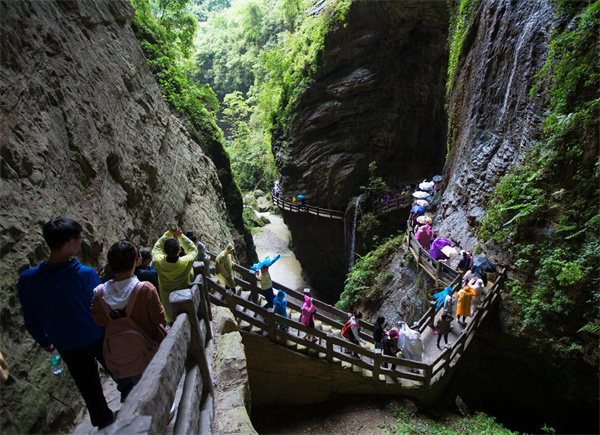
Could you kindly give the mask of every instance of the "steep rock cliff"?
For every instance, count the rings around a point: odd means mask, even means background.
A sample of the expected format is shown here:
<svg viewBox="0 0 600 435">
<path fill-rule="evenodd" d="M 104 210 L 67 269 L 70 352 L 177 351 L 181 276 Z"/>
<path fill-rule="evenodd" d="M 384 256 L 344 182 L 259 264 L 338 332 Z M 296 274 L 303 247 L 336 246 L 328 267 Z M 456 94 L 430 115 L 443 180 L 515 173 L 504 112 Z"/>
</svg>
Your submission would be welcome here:
<svg viewBox="0 0 600 435">
<path fill-rule="evenodd" d="M 463 43 L 453 80 L 448 92 L 449 140 L 450 147 L 444 171 L 444 189 L 435 229 L 447 238 L 470 250 L 477 244 L 475 233 L 490 194 L 501 177 L 520 160 L 524 151 L 531 146 L 539 135 L 546 101 L 542 98 L 528 96 L 534 82 L 534 77 L 546 60 L 549 34 L 555 16 L 551 0 L 537 2 L 488 0 L 480 2 Z"/>
<path fill-rule="evenodd" d="M 281 174 L 281 186 L 286 197 L 304 193 L 308 203 L 345 211 L 349 200 L 360 193 L 359 187 L 368 183 L 370 162 L 375 161 L 380 175 L 395 191 L 408 182 L 431 176 L 441 169 L 445 155 L 446 121 L 444 102 L 447 58 L 446 45 L 448 22 L 447 7 L 444 2 L 372 2 L 356 1 L 350 7 L 345 24 L 326 36 L 322 57 L 314 80 L 300 98 L 286 126 L 274 133 L 273 151 Z M 333 232 L 329 224 L 315 218 L 311 222 L 285 214 L 285 218 L 293 235 L 294 249 L 313 285 L 333 287 L 339 295 L 347 268 L 341 243 L 344 236 L 341 224 Z M 318 254 L 312 245 L 318 238 L 320 246 Z"/>
<path fill-rule="evenodd" d="M 218 251 L 229 241 L 235 241 L 243 255 L 244 245 L 229 219 L 216 167 L 188 135 L 179 120 L 171 114 L 148 67 L 130 26 L 134 12 L 128 0 L 99 2 L 87 1 L 2 1 L 1 58 L 1 168 L 2 186 L 0 195 L 1 211 L 1 341 L 10 365 L 11 377 L 0 395 L 2 432 L 58 432 L 81 407 L 81 398 L 67 373 L 54 378 L 50 373 L 46 354 L 40 351 L 25 330 L 16 292 L 17 273 L 47 258 L 48 251 L 41 235 L 41 226 L 49 219 L 59 216 L 71 217 L 82 223 L 84 240 L 80 257 L 83 263 L 100 268 L 104 265 L 107 249 L 116 241 L 126 239 L 142 247 L 151 247 L 169 222 L 176 221 L 186 230 L 193 229 L 212 251 Z"/>
<path fill-rule="evenodd" d="M 552 28 L 577 25 L 560 21 L 555 12 L 556 2 L 548 0 L 538 2 L 498 0 L 467 1 L 474 7 L 459 54 L 454 77 L 450 84 L 448 97 L 449 123 L 449 155 L 444 171 L 444 189 L 433 229 L 462 247 L 484 253 L 498 264 L 509 266 L 509 278 L 518 280 L 522 278 L 537 279 L 517 275 L 518 267 L 508 254 L 486 240 L 478 240 L 475 235 L 493 191 L 501 178 L 522 161 L 526 153 L 541 136 L 542 124 L 549 108 L 548 91 L 542 83 L 534 96 L 529 93 L 536 81 L 535 76 L 546 62 Z M 499 315 L 490 320 L 488 335 L 485 331 L 477 338 L 473 353 L 459 373 L 456 391 L 472 408 L 491 413 L 510 428 L 522 431 L 539 432 L 545 423 L 559 432 L 597 433 L 599 417 L 597 403 L 598 368 L 584 362 L 532 344 L 532 336 L 516 337 L 516 330 L 511 327 L 510 313 L 501 305 Z M 542 240 L 551 230 L 539 222 L 539 228 L 529 228 L 530 233 Z M 533 336 L 550 337 L 552 332 L 538 324 L 533 327 Z M 460 6 L 455 2 L 457 14 Z"/>
</svg>

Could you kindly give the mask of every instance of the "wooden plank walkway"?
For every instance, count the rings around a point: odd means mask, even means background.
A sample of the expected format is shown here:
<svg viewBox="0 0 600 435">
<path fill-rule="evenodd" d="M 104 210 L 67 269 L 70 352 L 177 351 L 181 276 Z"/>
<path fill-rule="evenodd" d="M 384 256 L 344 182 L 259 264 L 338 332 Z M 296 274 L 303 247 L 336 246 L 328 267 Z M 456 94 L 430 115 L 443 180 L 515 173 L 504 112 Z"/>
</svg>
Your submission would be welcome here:
<svg viewBox="0 0 600 435">
<path fill-rule="evenodd" d="M 443 262 L 431 258 L 429 254 L 418 242 L 411 228 L 410 222 L 407 222 L 407 243 L 410 251 L 414 257 L 419 267 L 425 271 L 430 277 L 447 285 L 451 285 L 457 277 L 461 273 Z"/>
<path fill-rule="evenodd" d="M 296 213 L 304 213 L 312 215 L 319 217 L 327 218 L 337 220 L 342 220 L 344 216 L 344 212 L 336 210 L 328 209 L 311 205 L 301 204 L 294 204 L 290 201 L 287 201 L 281 198 L 273 197 L 272 196 L 273 204 L 283 210 L 284 210 Z"/>
<path fill-rule="evenodd" d="M 288 296 L 289 317 L 285 318 L 261 306 L 262 297 L 253 271 L 235 264 L 234 269 L 240 276 L 235 278 L 237 290 L 225 289 L 211 276 L 205 277 L 211 302 L 218 305 L 229 307 L 238 321 L 241 329 L 260 335 L 289 349 L 323 359 L 346 368 L 351 368 L 364 377 L 385 385 L 394 385 L 409 388 L 430 388 L 454 368 L 472 340 L 477 329 L 499 298 L 499 294 L 504 278 L 504 270 L 494 284 L 485 288 L 483 302 L 473 307 L 474 314 L 464 326 L 454 321 L 449 345 L 438 349 L 436 344 L 437 336 L 434 332 L 434 321 L 441 316 L 441 309 L 436 311 L 434 301 L 420 320 L 410 327 L 422 333 L 425 349 L 423 361 L 414 361 L 409 359 L 386 356 L 375 350 L 372 334 L 373 325 L 361 320 L 359 324 L 361 328 L 360 336 L 366 342 L 361 346 L 355 345 L 341 336 L 341 330 L 350 315 L 321 301 L 313 300 L 317 310 L 314 330 L 300 323 L 300 313 L 303 294 L 274 282 L 272 288 L 284 290 Z M 460 290 L 462 275 L 455 271 L 456 275 L 450 284 L 456 291 Z M 314 342 L 302 338 L 307 333 L 319 338 Z M 382 363 L 395 364 L 397 369 L 383 368 Z M 277 323 L 288 326 L 286 331 L 277 327 Z M 358 358 L 346 352 L 357 354 Z"/>
</svg>

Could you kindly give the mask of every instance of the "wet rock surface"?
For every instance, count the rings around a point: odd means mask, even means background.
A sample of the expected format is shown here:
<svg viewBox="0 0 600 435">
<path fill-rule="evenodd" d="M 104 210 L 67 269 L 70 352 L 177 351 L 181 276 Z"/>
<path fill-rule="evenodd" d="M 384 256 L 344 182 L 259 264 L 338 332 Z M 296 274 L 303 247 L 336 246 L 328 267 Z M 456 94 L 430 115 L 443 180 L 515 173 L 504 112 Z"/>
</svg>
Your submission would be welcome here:
<svg viewBox="0 0 600 435">
<path fill-rule="evenodd" d="M 535 96 L 530 94 L 536 75 L 546 60 L 550 35 L 554 25 L 566 25 L 555 20 L 554 2 L 546 0 L 537 2 L 500 0 L 487 0 L 480 2 L 459 57 L 455 76 L 450 89 L 448 103 L 451 147 L 444 171 L 444 189 L 439 211 L 434 220 L 437 232 L 464 249 L 482 251 L 498 265 L 514 266 L 506 256 L 495 247 L 476 239 L 476 232 L 490 196 L 501 177 L 520 162 L 526 150 L 533 146 L 540 134 L 548 102 L 543 83 Z M 488 323 L 488 330 L 479 331 L 475 345 L 458 374 L 457 392 L 472 410 L 482 410 L 498 417 L 498 421 L 515 430 L 539 433 L 544 423 L 558 432 L 589 433 L 598 431 L 598 407 L 592 398 L 597 397 L 598 369 L 575 361 L 566 360 L 559 355 L 543 353 L 524 339 L 516 338 L 511 330 L 510 321 L 501 304 L 499 314 Z"/>
<path fill-rule="evenodd" d="M 347 24 L 326 36 L 323 57 L 314 81 L 300 98 L 286 132 L 275 131 L 273 150 L 282 178 L 281 187 L 286 198 L 302 193 L 308 198 L 306 203 L 336 210 L 345 210 L 349 201 L 360 193 L 359 187 L 368 183 L 368 164 L 375 160 L 380 174 L 393 189 L 401 188 L 407 181 L 431 176 L 441 169 L 445 153 L 446 119 L 444 104 L 447 58 L 446 46 L 448 23 L 447 6 L 442 2 L 354 2 L 347 15 Z M 343 284 L 347 267 L 337 233 L 343 238 L 343 228 L 333 230 L 323 219 L 308 222 L 285 213 L 286 221 L 293 235 L 294 251 L 309 274 L 311 285 L 318 287 L 333 287 L 338 294 Z M 329 242 L 322 239 L 335 239 Z"/>
<path fill-rule="evenodd" d="M 11 368 L 11 378 L 1 393 L 0 419 L 3 432 L 58 432 L 68 424 L 82 407 L 82 400 L 67 371 L 58 377 L 51 376 L 46 353 L 39 350 L 25 330 L 16 292 L 17 273 L 47 258 L 48 251 L 41 235 L 41 226 L 51 218 L 62 216 L 74 218 L 83 225 L 82 263 L 101 268 L 104 264 L 108 248 L 117 240 L 128 240 L 141 247 L 151 247 L 170 222 L 176 221 L 186 230 L 193 230 L 211 251 L 219 252 L 227 241 L 234 241 L 242 258 L 245 251 L 243 241 L 232 228 L 215 165 L 196 142 L 192 141 L 165 103 L 131 28 L 134 11 L 129 1 L 95 2 L 91 1 L 8 1 L 1 4 L 2 27 L 1 84 L 3 89 L 0 110 L 2 120 L 0 218 L 2 254 L 0 269 L 1 342 Z"/>
<path fill-rule="evenodd" d="M 555 18 L 552 2 L 546 0 L 538 2 L 518 1 L 484 1 L 480 4 L 460 55 L 454 80 L 450 89 L 448 106 L 451 130 L 449 140 L 452 145 L 444 171 L 444 190 L 438 215 L 438 231 L 454 242 L 471 251 L 477 244 L 475 234 L 490 195 L 500 178 L 519 162 L 525 150 L 531 147 L 539 135 L 546 101 L 539 95 L 530 96 L 529 92 L 535 82 L 535 76 L 546 60 L 548 38 Z M 501 253 L 490 250 L 489 255 L 501 257 Z"/>
</svg>

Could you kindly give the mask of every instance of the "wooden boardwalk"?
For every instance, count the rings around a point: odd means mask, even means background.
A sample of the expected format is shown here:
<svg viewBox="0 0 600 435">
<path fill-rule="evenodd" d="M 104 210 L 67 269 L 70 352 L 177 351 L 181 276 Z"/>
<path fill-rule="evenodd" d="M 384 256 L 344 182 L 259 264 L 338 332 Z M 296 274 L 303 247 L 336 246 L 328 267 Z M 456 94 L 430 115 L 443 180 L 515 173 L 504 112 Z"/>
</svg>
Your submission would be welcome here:
<svg viewBox="0 0 600 435">
<path fill-rule="evenodd" d="M 425 271 L 430 277 L 447 285 L 451 285 L 460 274 L 461 273 L 443 262 L 431 258 L 428 252 L 424 250 L 417 240 L 409 222 L 407 222 L 407 241 L 408 247 L 419 267 Z"/>
<path fill-rule="evenodd" d="M 412 389 L 418 388 L 428 390 L 434 387 L 454 368 L 473 339 L 477 329 L 500 297 L 500 292 L 504 279 L 504 272 L 499 275 L 496 281 L 483 292 L 483 300 L 474 306 L 474 313 L 464 326 L 454 322 L 454 328 L 451 334 L 451 345 L 438 350 L 433 327 L 435 321 L 441 314 L 441 310 L 436 310 L 434 301 L 420 320 L 410 327 L 422 333 L 425 349 L 425 356 L 422 362 L 382 355 L 381 351 L 376 351 L 372 336 L 373 325 L 360 320 L 361 338 L 366 342 L 361 346 L 353 344 L 341 336 L 341 330 L 350 315 L 321 301 L 313 300 L 317 310 L 314 330 L 300 323 L 300 313 L 303 294 L 274 282 L 272 288 L 284 290 L 287 294 L 289 317 L 283 317 L 261 306 L 262 297 L 253 271 L 234 264 L 236 291 L 224 288 L 211 276 L 205 276 L 211 302 L 217 305 L 229 307 L 238 321 L 241 329 L 264 337 L 286 348 L 322 359 L 345 368 L 351 368 L 372 381 L 380 383 L 382 388 L 393 386 Z M 461 287 L 462 275 L 455 271 L 456 275 L 450 284 L 457 292 Z M 318 341 L 309 341 L 303 338 L 306 332 L 316 337 Z M 397 365 L 395 370 L 384 367 L 384 363 Z M 277 324 L 288 326 L 286 330 L 280 329 Z M 349 352 L 356 354 L 360 357 L 352 356 Z"/>
<path fill-rule="evenodd" d="M 315 328 L 310 328 L 300 323 L 300 312 L 304 294 L 273 282 L 273 287 L 287 292 L 289 316 L 283 317 L 261 306 L 262 299 L 254 271 L 234 264 L 236 290 L 227 289 L 218 284 L 204 264 L 199 262 L 194 265 L 195 279 L 190 288 L 174 292 L 169 296 L 175 322 L 139 382 L 122 405 L 115 422 L 103 431 L 107 434 L 134 433 L 212 433 L 214 406 L 211 369 L 213 356 L 211 303 L 229 308 L 237 319 L 241 330 L 273 342 L 282 347 L 349 370 L 359 381 L 351 384 L 369 385 L 373 393 L 390 394 L 408 394 L 426 401 L 443 391 L 452 373 L 475 336 L 478 329 L 500 299 L 500 293 L 505 277 L 505 269 L 500 273 L 494 283 L 485 289 L 481 301 L 475 301 L 472 315 L 465 326 L 454 322 L 449 344 L 441 349 L 436 346 L 437 337 L 434 333 L 433 324 L 441 314 L 432 301 L 429 310 L 410 328 L 421 332 L 425 350 L 422 362 L 384 355 L 375 348 L 372 336 L 373 324 L 360 320 L 362 345 L 355 345 L 341 336 L 341 330 L 350 315 L 334 307 L 316 300 Z M 450 268 L 446 275 L 456 274 L 450 285 L 458 292 L 462 283 L 462 275 Z M 74 432 L 86 434 L 97 432 L 84 422 Z M 112 384 L 109 400 L 114 404 L 118 397 Z M 306 333 L 316 337 L 316 342 L 304 338 Z M 428 262 L 422 261 L 418 266 L 426 270 Z"/>
<path fill-rule="evenodd" d="M 340 211 L 323 208 L 311 205 L 295 204 L 289 201 L 272 196 L 273 204 L 283 210 L 292 212 L 297 213 L 304 213 L 319 217 L 327 218 L 337 220 L 342 220 L 344 216 L 344 212 Z"/>
</svg>

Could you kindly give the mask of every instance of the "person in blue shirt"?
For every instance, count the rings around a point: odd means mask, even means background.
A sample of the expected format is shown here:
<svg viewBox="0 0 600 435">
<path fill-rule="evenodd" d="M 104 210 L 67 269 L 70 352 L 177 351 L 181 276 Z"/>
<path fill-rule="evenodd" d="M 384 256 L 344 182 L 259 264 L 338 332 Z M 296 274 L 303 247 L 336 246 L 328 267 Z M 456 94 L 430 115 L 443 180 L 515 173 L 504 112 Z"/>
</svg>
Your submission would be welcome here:
<svg viewBox="0 0 600 435">
<path fill-rule="evenodd" d="M 135 271 L 134 273 L 140 281 L 146 281 L 152 283 L 157 290 L 159 289 L 158 284 L 158 273 L 155 269 L 150 266 L 151 260 L 152 260 L 150 251 L 146 250 L 141 250 L 137 261 Z"/>
<path fill-rule="evenodd" d="M 82 241 L 81 226 L 71 219 L 59 218 L 47 222 L 43 228 L 43 236 L 51 251 L 49 259 L 32 268 L 21 273 L 18 285 L 18 291 L 26 327 L 30 334 L 43 349 L 49 352 L 57 350 L 66 364 L 73 379 L 85 401 L 93 427 L 102 428 L 112 423 L 114 418 L 104 396 L 98 371 L 97 360 L 104 366 L 103 351 L 104 328 L 97 326 L 92 318 L 91 309 L 94 288 L 101 283 L 96 271 L 73 258 L 80 250 Z"/>
</svg>

